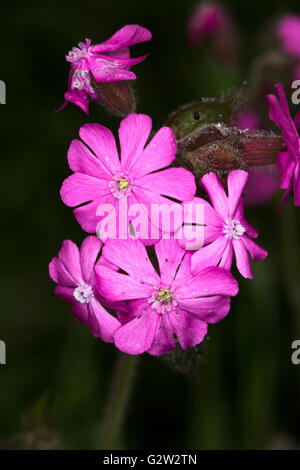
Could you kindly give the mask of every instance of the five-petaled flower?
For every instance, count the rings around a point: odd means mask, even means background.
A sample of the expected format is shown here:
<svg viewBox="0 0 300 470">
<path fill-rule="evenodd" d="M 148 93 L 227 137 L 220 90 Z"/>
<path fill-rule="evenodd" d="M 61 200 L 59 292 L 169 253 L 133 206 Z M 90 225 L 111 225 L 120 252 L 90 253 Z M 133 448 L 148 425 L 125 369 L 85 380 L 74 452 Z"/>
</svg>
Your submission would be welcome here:
<svg viewBox="0 0 300 470">
<path fill-rule="evenodd" d="M 123 272 L 118 272 L 104 266 L 96 265 L 95 270 L 97 286 L 100 294 L 114 301 L 129 301 L 129 313 L 122 315 L 122 326 L 115 332 L 114 341 L 118 349 L 129 354 L 139 354 L 147 352 L 153 355 L 160 355 L 172 350 L 176 347 L 174 339 L 175 334 L 182 348 L 186 349 L 200 343 L 207 333 L 207 323 L 215 323 L 225 317 L 230 307 L 230 296 L 235 296 L 238 291 L 238 286 L 236 281 L 228 271 L 217 267 L 209 267 L 202 270 L 196 275 L 191 274 L 190 263 L 191 254 L 180 247 L 174 239 L 168 240 L 162 240 L 155 244 L 155 251 L 158 259 L 160 276 L 155 270 L 148 257 L 146 249 L 141 240 L 108 240 L 103 249 L 103 256 L 111 263 L 119 268 Z"/>
<path fill-rule="evenodd" d="M 112 342 L 115 330 L 120 326 L 119 320 L 105 310 L 101 304 L 102 300 L 97 291 L 96 287 L 94 271 L 94 265 L 108 265 L 107 261 L 102 257 L 96 262 L 98 256 L 103 243 L 95 236 L 89 236 L 83 242 L 79 251 L 75 243 L 69 240 L 64 241 L 57 257 L 53 258 L 49 265 L 49 270 L 50 276 L 58 285 L 55 289 L 55 294 L 72 305 L 72 312 L 77 321 L 85 325 L 89 325 L 92 333 L 95 337 L 100 337 L 103 341 Z"/>
<path fill-rule="evenodd" d="M 227 181 L 228 189 L 228 197 L 226 194 L 219 179 L 214 172 L 209 173 L 203 176 L 201 181 L 211 200 L 212 206 L 206 201 L 200 198 L 194 198 L 193 203 L 203 205 L 204 209 L 204 246 L 199 249 L 192 255 L 191 262 L 192 272 L 195 274 L 199 273 L 204 267 L 211 266 L 218 266 L 230 271 L 232 264 L 233 252 L 235 252 L 237 268 L 243 277 L 248 278 L 252 278 L 252 274 L 248 251 L 254 261 L 263 260 L 267 256 L 267 252 L 256 244 L 252 239 L 258 237 L 258 232 L 244 219 L 244 201 L 242 194 L 248 179 L 248 173 L 242 170 L 236 170 L 229 173 Z M 184 224 L 190 224 L 194 223 L 194 211 L 191 210 L 185 217 Z M 183 238 L 178 240 L 181 245 L 185 246 L 186 240 Z"/>
<path fill-rule="evenodd" d="M 122 28 L 106 41 L 100 44 L 92 45 L 90 39 L 79 43 L 79 47 L 74 47 L 65 58 L 71 65 L 68 84 L 68 89 L 65 95 L 65 103 L 56 111 L 59 111 L 65 107 L 68 102 L 72 102 L 88 114 L 89 102 L 89 96 L 93 101 L 98 101 L 98 96 L 97 92 L 93 86 L 92 76 L 96 82 L 114 82 L 126 80 L 133 80 L 137 77 L 130 69 L 130 67 L 144 60 L 147 55 L 134 59 L 130 58 L 129 46 L 142 42 L 151 40 L 152 35 L 149 30 L 137 25 L 127 25 Z"/>
<path fill-rule="evenodd" d="M 298 131 L 300 124 L 300 111 L 296 115 L 294 121 L 291 116 L 282 84 L 275 84 L 275 87 L 278 93 L 279 102 L 275 95 L 269 94 L 267 98 L 269 102 L 270 108 L 269 116 L 282 131 L 282 136 L 285 142 L 288 151 L 278 153 L 278 159 L 280 175 L 280 187 L 286 190 L 280 206 L 280 211 L 293 191 L 294 195 L 294 202 L 298 207 L 300 204 L 300 141 Z"/>
<path fill-rule="evenodd" d="M 190 200 L 195 194 L 196 188 L 194 174 L 182 168 L 170 168 L 157 172 L 173 162 L 176 152 L 176 144 L 173 132 L 169 127 L 162 127 L 146 146 L 151 131 L 152 123 L 150 116 L 140 114 L 129 114 L 121 123 L 119 130 L 119 135 L 121 154 L 120 160 L 115 140 L 110 130 L 98 124 L 86 124 L 80 128 L 79 135 L 85 144 L 78 140 L 73 140 L 68 151 L 68 159 L 69 165 L 74 174 L 67 178 L 63 183 L 60 194 L 64 203 L 72 207 L 79 206 L 74 211 L 74 215 L 83 229 L 90 233 L 98 232 L 99 222 L 105 218 L 106 212 L 101 213 L 101 208 L 108 207 L 108 212 L 113 209 L 117 214 L 128 213 L 131 205 L 140 205 L 145 209 L 145 213 L 151 218 L 152 205 L 173 208 L 176 204 L 171 198 L 181 201 Z M 128 223 L 123 239 L 127 237 L 130 229 Z M 148 231 L 139 238 L 148 239 Z"/>
</svg>

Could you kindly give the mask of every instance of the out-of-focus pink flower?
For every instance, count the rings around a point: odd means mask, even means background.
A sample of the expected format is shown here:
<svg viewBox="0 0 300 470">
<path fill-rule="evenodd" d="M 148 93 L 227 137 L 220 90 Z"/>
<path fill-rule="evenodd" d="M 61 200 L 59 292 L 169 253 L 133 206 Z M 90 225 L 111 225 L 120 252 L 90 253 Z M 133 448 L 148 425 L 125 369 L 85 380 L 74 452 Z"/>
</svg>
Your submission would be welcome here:
<svg viewBox="0 0 300 470">
<path fill-rule="evenodd" d="M 300 59 L 300 16 L 291 14 L 282 17 L 278 23 L 277 28 L 277 33 L 280 40 L 281 40 L 283 49 L 288 53 Z"/>
<path fill-rule="evenodd" d="M 259 205 L 263 204 L 279 191 L 279 172 L 277 164 L 263 167 L 249 167 L 248 172 L 249 176 L 247 182 L 244 193 L 245 199 L 245 203 L 251 205 Z M 236 127 L 249 133 L 260 128 L 260 119 L 257 113 L 250 109 L 246 109 L 237 118 Z"/>
<path fill-rule="evenodd" d="M 129 46 L 142 42 L 149 41 L 152 36 L 149 30 L 137 25 L 127 25 L 118 31 L 110 38 L 106 41 L 100 44 L 92 45 L 90 39 L 86 39 L 86 42 L 80 42 L 78 47 L 74 47 L 65 58 L 71 65 L 68 84 L 68 89 L 65 95 L 65 103 L 56 111 L 59 111 L 65 107 L 68 102 L 72 102 L 88 114 L 89 100 L 89 96 L 93 101 L 98 101 L 98 95 L 91 82 L 91 76 L 98 82 L 113 82 L 136 79 L 136 75 L 130 70 L 130 67 L 144 60 L 147 55 L 134 59 L 130 58 Z"/>
<path fill-rule="evenodd" d="M 292 14 L 289 14 L 282 17 L 279 21 L 277 25 L 277 34 L 281 42 L 282 48 L 285 52 L 291 55 L 300 60 L 300 16 Z M 300 64 L 296 66 L 294 73 L 294 79 L 300 79 Z"/>
<path fill-rule="evenodd" d="M 115 345 L 122 351 L 131 354 L 139 354 L 147 352 L 153 355 L 160 355 L 175 349 L 174 333 L 182 348 L 186 349 L 200 343 L 207 333 L 207 323 L 215 323 L 226 316 L 230 307 L 230 296 L 236 295 L 238 291 L 238 285 L 230 273 L 223 269 L 215 267 L 209 267 L 202 270 L 195 276 L 191 273 L 190 264 L 190 253 L 179 247 L 175 239 L 159 241 L 155 246 L 156 255 L 158 259 L 160 275 L 156 272 L 149 259 L 144 245 L 138 240 L 108 240 L 103 250 L 103 254 L 107 260 L 117 266 L 122 272 L 116 272 L 107 267 L 99 266 L 95 267 L 96 280 L 99 292 L 104 296 L 114 301 L 120 301 L 129 300 L 130 313 L 125 319 L 126 323 L 117 330 L 114 336 Z"/>
<path fill-rule="evenodd" d="M 75 243 L 69 240 L 64 241 L 57 257 L 53 258 L 49 265 L 50 278 L 59 285 L 55 289 L 55 294 L 72 305 L 72 312 L 76 320 L 85 325 L 89 325 L 92 333 L 95 337 L 99 337 L 106 342 L 112 342 L 115 330 L 120 326 L 120 322 L 116 318 L 106 311 L 100 303 L 102 299 L 97 292 L 94 273 L 94 265 L 109 265 L 102 256 L 96 264 L 96 261 L 103 243 L 95 236 L 89 236 L 83 242 L 79 251 Z"/>
<path fill-rule="evenodd" d="M 229 13 L 223 5 L 212 2 L 204 2 L 196 6 L 188 21 L 187 28 L 188 39 L 191 45 L 200 45 L 207 36 L 211 39 L 213 48 L 218 57 L 222 60 L 227 61 L 233 61 L 235 51 L 233 35 L 233 24 Z"/>
<path fill-rule="evenodd" d="M 280 188 L 279 183 L 280 178 L 279 174 L 279 170 L 277 165 L 268 165 L 270 166 L 255 167 L 248 170 L 249 177 L 244 191 L 245 202 L 246 204 L 255 206 L 264 204 L 270 199 L 278 192 Z"/>
<path fill-rule="evenodd" d="M 258 232 L 244 219 L 244 201 L 242 195 L 244 189 L 248 178 L 248 173 L 242 170 L 236 170 L 229 173 L 227 181 L 228 189 L 228 197 L 226 194 L 218 177 L 212 172 L 207 174 L 202 177 L 201 181 L 205 189 L 211 200 L 212 206 L 204 200 L 199 198 L 194 198 L 194 204 L 202 204 L 204 207 L 204 246 L 193 254 L 191 260 L 192 272 L 195 274 L 199 273 L 203 268 L 210 266 L 218 266 L 230 270 L 232 265 L 233 251 L 235 254 L 237 267 L 242 276 L 246 278 L 252 278 L 251 266 L 248 251 L 254 261 L 263 260 L 267 256 L 267 252 L 256 244 L 252 239 L 258 237 Z M 193 212 L 191 210 L 192 218 L 190 221 L 187 217 L 184 222 L 187 224 L 194 223 L 193 216 Z M 179 242 L 181 246 L 185 246 L 186 241 L 183 237 Z"/>
<path fill-rule="evenodd" d="M 282 135 L 287 147 L 287 151 L 278 153 L 278 159 L 280 175 L 280 188 L 285 189 L 286 190 L 280 206 L 281 211 L 289 196 L 294 192 L 294 202 L 298 207 L 300 204 L 300 142 L 298 131 L 300 124 L 300 112 L 296 113 L 294 122 L 291 116 L 285 94 L 282 84 L 279 83 L 275 85 L 278 94 L 279 102 L 275 95 L 272 94 L 266 95 L 270 106 L 269 116 L 282 131 Z"/>
<path fill-rule="evenodd" d="M 131 205 L 142 204 L 145 208 L 146 214 L 151 217 L 152 204 L 163 205 L 174 208 L 175 202 L 167 197 L 182 201 L 190 200 L 194 195 L 196 191 L 195 179 L 192 173 L 182 168 L 171 168 L 159 171 L 172 163 L 176 153 L 176 141 L 172 130 L 168 127 L 161 128 L 154 136 L 150 142 L 146 145 L 151 131 L 152 121 L 149 116 L 141 114 L 130 114 L 120 123 L 119 134 L 121 156 L 120 160 L 114 137 L 110 130 L 98 124 L 86 124 L 80 128 L 79 134 L 84 143 L 78 140 L 73 140 L 68 151 L 68 160 L 70 168 L 74 173 L 64 181 L 60 192 L 63 202 L 70 207 L 80 206 L 73 211 L 75 216 L 84 231 L 95 233 L 99 223 L 103 218 L 103 214 L 99 216 L 99 208 L 104 204 L 115 210 L 117 214 L 129 212 Z M 128 238 L 127 233 L 128 227 L 126 224 L 124 238 Z"/>
</svg>

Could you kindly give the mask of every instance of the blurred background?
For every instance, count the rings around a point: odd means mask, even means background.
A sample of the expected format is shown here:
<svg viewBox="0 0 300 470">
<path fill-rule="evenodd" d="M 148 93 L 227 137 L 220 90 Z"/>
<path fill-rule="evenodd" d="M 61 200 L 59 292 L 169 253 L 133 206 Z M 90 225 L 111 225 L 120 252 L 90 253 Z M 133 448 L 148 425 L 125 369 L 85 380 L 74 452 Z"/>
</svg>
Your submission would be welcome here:
<svg viewBox="0 0 300 470">
<path fill-rule="evenodd" d="M 7 365 L 0 365 L 0 447 L 97 449 L 99 439 L 99 428 L 117 352 L 113 346 L 94 339 L 88 330 L 73 319 L 68 305 L 53 295 L 54 284 L 48 277 L 48 263 L 58 251 L 63 240 L 69 238 L 80 244 L 84 235 L 69 209 L 60 201 L 59 190 L 62 182 L 69 174 L 66 155 L 70 141 L 77 136 L 79 127 L 86 122 L 99 122 L 116 131 L 120 120 L 108 114 L 95 103 L 90 104 L 90 118 L 72 104 L 57 115 L 52 112 L 62 104 L 69 68 L 63 57 L 74 45 L 88 37 L 96 44 L 104 41 L 125 24 L 136 23 L 151 29 L 153 41 L 134 47 L 133 56 L 150 51 L 149 58 L 134 68 L 138 78 L 134 84 L 138 110 L 153 117 L 154 128 L 158 128 L 178 106 L 206 96 L 215 96 L 241 84 L 253 74 L 253 61 L 267 52 L 280 49 L 273 27 L 284 12 L 300 13 L 299 1 L 263 1 L 241 2 L 237 0 L 224 3 L 230 10 L 235 28 L 236 46 L 235 59 L 232 64 L 223 63 L 213 52 L 209 40 L 194 48 L 189 46 L 186 31 L 187 20 L 197 2 L 176 0 L 142 2 L 137 0 L 50 2 L 22 2 L 15 0 L 2 6 L 0 79 L 6 82 L 8 103 L 0 108 L 1 134 L 1 205 L 2 227 L 0 339 L 7 344 Z M 281 216 L 277 211 L 282 194 L 278 194 L 261 206 L 248 207 L 247 218 L 260 232 L 259 244 L 270 252 L 267 261 L 253 265 L 254 280 L 245 280 L 235 272 L 240 284 L 240 293 L 232 302 L 231 314 L 219 324 L 210 327 L 205 354 L 199 369 L 199 383 L 195 382 L 157 359 L 145 354 L 140 358 L 128 416 L 124 425 L 120 447 L 125 449 L 176 448 L 205 449 L 300 448 L 300 367 L 291 363 L 291 343 L 300 336 L 300 213 L 290 200 Z M 267 105 L 262 96 L 260 102 L 261 112 L 267 114 Z M 281 80 L 289 79 L 286 71 Z"/>
</svg>

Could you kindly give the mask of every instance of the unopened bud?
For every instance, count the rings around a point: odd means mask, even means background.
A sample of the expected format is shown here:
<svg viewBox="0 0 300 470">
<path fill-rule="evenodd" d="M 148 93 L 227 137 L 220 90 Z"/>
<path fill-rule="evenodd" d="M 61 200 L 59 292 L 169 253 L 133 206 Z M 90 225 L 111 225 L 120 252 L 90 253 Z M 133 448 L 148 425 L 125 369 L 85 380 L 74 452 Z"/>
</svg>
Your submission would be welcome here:
<svg viewBox="0 0 300 470">
<path fill-rule="evenodd" d="M 222 139 L 202 145 L 192 151 L 182 151 L 179 160 L 182 159 L 183 163 L 187 162 L 192 168 L 197 180 L 208 172 L 213 171 L 219 173 L 220 175 L 225 174 L 235 169 L 242 169 L 246 170 L 250 168 L 272 165 L 276 164 L 278 153 L 285 150 L 285 145 L 281 137 L 267 132 L 257 132 L 248 134 L 235 128 L 227 128 L 227 136 L 224 135 Z"/>
<path fill-rule="evenodd" d="M 131 113 L 135 112 L 136 104 L 132 90 L 128 82 L 127 81 L 109 82 L 96 82 L 93 78 L 92 85 L 98 95 L 100 104 L 113 113 L 122 116 L 126 116 Z"/>
</svg>

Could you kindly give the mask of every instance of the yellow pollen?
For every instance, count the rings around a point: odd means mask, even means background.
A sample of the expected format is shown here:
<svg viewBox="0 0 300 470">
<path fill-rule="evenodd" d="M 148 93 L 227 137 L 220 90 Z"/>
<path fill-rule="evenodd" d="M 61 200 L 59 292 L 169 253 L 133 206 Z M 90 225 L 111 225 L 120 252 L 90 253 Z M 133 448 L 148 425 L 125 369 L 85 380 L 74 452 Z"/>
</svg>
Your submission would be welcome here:
<svg viewBox="0 0 300 470">
<path fill-rule="evenodd" d="M 126 179 L 122 178 L 121 178 L 117 180 L 118 185 L 118 189 L 120 190 L 124 190 L 128 188 L 129 187 L 129 183 Z"/>
<path fill-rule="evenodd" d="M 160 288 L 157 294 L 157 300 L 163 303 L 168 303 L 172 298 L 172 294 L 169 289 L 166 289 Z"/>
</svg>

